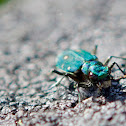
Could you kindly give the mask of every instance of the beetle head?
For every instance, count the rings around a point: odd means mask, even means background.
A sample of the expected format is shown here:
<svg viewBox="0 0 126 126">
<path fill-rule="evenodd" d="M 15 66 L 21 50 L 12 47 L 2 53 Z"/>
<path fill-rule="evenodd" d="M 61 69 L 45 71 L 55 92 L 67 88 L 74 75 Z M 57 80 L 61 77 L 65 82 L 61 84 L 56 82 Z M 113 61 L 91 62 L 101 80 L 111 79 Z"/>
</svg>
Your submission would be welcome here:
<svg viewBox="0 0 126 126">
<path fill-rule="evenodd" d="M 90 75 L 88 75 L 90 79 L 97 80 L 95 79 L 100 80 L 104 79 L 109 76 L 109 70 L 107 66 L 95 65 L 91 66 L 90 65 L 89 71 L 90 69 L 89 74 Z"/>
<path fill-rule="evenodd" d="M 102 80 L 106 80 L 108 78 L 109 74 L 109 68 L 107 66 L 103 66 L 103 64 L 101 62 L 97 61 L 92 61 L 90 62 L 85 62 L 82 67 L 81 69 L 83 73 L 87 75 L 88 76 L 90 80 L 98 81 Z"/>
</svg>

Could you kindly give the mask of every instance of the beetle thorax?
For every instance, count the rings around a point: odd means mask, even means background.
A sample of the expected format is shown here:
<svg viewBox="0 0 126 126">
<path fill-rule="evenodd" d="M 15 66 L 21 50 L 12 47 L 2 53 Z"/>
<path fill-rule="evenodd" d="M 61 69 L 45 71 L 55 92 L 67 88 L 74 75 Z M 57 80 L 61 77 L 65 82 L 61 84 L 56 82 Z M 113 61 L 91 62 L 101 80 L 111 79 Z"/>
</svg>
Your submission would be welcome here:
<svg viewBox="0 0 126 126">
<path fill-rule="evenodd" d="M 89 78 L 96 80 L 101 80 L 105 78 L 109 75 L 109 71 L 108 67 L 103 65 L 101 62 L 97 61 L 92 61 L 88 62 L 85 62 L 82 67 L 81 69 L 83 73 L 89 76 Z"/>
</svg>

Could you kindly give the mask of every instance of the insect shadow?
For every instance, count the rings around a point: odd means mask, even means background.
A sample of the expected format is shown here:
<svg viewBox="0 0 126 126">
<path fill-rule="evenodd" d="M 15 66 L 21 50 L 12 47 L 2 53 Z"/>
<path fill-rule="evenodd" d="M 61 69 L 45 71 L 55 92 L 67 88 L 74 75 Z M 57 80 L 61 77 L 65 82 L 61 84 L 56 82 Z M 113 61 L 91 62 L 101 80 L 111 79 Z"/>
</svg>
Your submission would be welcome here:
<svg viewBox="0 0 126 126">
<path fill-rule="evenodd" d="M 112 89 L 120 88 L 119 87 L 119 81 L 126 78 L 126 74 L 118 64 L 119 63 L 113 62 L 109 67 L 108 65 L 111 60 L 111 59 L 115 58 L 119 59 L 126 60 L 126 58 L 117 56 L 109 56 L 104 63 L 101 63 L 98 59 L 96 55 L 97 50 L 97 46 L 94 47 L 93 54 L 81 49 L 77 50 L 67 50 L 60 54 L 57 58 L 56 66 L 58 69 L 53 70 L 52 73 L 55 73 L 62 76 L 62 78 L 58 81 L 52 85 L 51 85 L 50 89 L 61 84 L 61 82 L 65 77 L 70 78 L 75 82 L 73 85 L 74 88 L 78 90 L 79 101 L 80 103 L 81 99 L 92 96 L 92 95 L 98 97 L 96 96 L 102 95 L 107 96 L 105 97 L 111 100 L 117 99 L 113 96 L 115 95 L 112 96 Z M 114 78 L 111 73 L 112 73 L 112 70 L 115 65 L 116 65 L 123 75 L 117 78 Z M 80 88 L 83 88 L 84 90 L 84 95 L 81 95 Z M 117 86 L 113 86 L 113 82 L 114 83 L 117 82 Z M 120 89 L 121 91 L 121 86 Z M 111 99 L 110 97 L 111 95 Z"/>
</svg>

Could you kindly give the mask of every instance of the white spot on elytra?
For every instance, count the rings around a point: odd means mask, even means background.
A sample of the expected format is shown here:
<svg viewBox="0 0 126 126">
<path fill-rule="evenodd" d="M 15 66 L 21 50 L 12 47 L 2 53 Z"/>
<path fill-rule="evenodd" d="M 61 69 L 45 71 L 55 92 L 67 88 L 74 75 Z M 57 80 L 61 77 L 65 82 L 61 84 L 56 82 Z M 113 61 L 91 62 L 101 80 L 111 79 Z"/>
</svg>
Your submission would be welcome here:
<svg viewBox="0 0 126 126">
<path fill-rule="evenodd" d="M 67 59 L 68 59 L 69 56 L 65 55 L 67 56 L 64 56 L 65 61 Z"/>
<path fill-rule="evenodd" d="M 66 68 L 69 70 L 70 70 L 70 67 Z"/>
<path fill-rule="evenodd" d="M 63 69 L 64 65 L 63 63 L 61 67 L 62 67 Z"/>
</svg>

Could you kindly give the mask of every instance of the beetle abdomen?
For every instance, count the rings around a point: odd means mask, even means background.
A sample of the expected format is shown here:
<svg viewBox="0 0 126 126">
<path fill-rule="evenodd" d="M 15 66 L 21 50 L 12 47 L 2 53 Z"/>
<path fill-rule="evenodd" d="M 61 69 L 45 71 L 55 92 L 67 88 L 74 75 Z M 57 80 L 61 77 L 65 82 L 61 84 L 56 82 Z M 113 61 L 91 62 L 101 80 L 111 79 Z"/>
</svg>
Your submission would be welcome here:
<svg viewBox="0 0 126 126">
<path fill-rule="evenodd" d="M 83 64 L 87 61 L 92 61 L 97 59 L 98 58 L 94 55 L 92 55 L 88 52 L 84 50 L 80 49 L 81 50 L 71 50 L 65 51 L 61 54 L 58 56 L 57 60 L 57 64 L 56 66 L 60 69 L 61 69 L 66 72 L 74 72 L 80 69 Z"/>
</svg>

